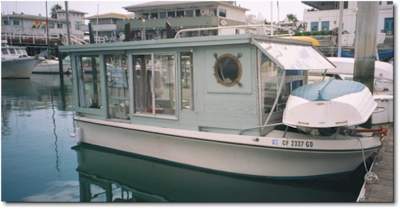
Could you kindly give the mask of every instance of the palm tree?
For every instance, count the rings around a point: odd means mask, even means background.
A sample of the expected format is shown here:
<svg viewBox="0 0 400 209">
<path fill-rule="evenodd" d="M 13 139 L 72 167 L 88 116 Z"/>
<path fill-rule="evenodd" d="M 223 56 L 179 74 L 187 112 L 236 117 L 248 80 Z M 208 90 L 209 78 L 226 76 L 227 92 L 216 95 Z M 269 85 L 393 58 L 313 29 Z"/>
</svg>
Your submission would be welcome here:
<svg viewBox="0 0 400 209">
<path fill-rule="evenodd" d="M 297 17 L 293 14 L 287 14 L 287 18 L 289 22 L 295 23 L 299 22 L 298 21 Z"/>
<path fill-rule="evenodd" d="M 57 17 L 57 11 L 62 9 L 62 7 L 58 4 L 54 5 L 51 9 L 51 18 L 52 18 L 56 19 Z"/>
</svg>

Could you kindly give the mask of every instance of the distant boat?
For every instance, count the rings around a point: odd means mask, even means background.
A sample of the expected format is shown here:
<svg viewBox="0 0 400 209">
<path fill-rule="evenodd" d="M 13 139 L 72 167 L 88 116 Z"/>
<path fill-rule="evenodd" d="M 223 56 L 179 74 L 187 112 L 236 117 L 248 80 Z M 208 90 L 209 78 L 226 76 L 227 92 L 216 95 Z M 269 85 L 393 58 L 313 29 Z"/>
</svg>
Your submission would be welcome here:
<svg viewBox="0 0 400 209">
<path fill-rule="evenodd" d="M 1 72 L 2 78 L 24 78 L 29 79 L 31 76 L 33 68 L 39 63 L 39 59 L 29 56 L 28 55 L 25 48 L 21 47 L 4 45 L 6 46 L 2 46 L 1 52 L 2 58 L 2 62 L 1 66 L 2 68 Z"/>
<path fill-rule="evenodd" d="M 59 72 L 59 61 L 55 59 L 46 59 L 39 64 L 33 69 L 33 73 L 42 74 L 58 74 Z M 65 59 L 63 62 L 63 69 L 64 73 L 71 73 L 71 65 L 69 59 Z"/>
</svg>

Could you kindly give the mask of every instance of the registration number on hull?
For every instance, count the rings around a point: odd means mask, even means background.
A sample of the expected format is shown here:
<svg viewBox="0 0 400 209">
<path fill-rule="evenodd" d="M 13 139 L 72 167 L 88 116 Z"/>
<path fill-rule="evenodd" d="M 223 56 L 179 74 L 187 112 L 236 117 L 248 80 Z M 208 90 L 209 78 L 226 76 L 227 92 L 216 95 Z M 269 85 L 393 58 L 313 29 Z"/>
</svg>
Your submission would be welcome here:
<svg viewBox="0 0 400 209">
<path fill-rule="evenodd" d="M 288 139 L 286 140 L 273 140 L 273 144 L 278 145 L 279 145 L 279 141 L 281 141 L 281 145 L 285 147 L 303 148 L 312 148 L 314 145 L 313 141 L 303 140 L 294 140 Z"/>
</svg>

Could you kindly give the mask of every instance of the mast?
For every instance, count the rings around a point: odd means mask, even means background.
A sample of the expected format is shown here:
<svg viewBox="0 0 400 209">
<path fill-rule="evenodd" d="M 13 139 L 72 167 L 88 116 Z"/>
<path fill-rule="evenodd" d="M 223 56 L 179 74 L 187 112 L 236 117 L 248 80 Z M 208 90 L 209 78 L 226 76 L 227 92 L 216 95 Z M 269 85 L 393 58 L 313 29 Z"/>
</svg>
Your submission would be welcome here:
<svg viewBox="0 0 400 209">
<path fill-rule="evenodd" d="M 343 23 L 343 15 L 344 3 L 343 1 L 339 1 L 339 18 L 338 25 L 339 23 L 338 30 L 337 46 L 338 48 L 337 57 L 341 57 L 342 47 L 342 39 Z"/>
<path fill-rule="evenodd" d="M 48 4 L 47 0 L 45 1 L 46 15 L 46 35 L 47 51 L 47 58 L 49 58 L 50 52 L 49 34 L 49 26 L 48 11 Z"/>
<path fill-rule="evenodd" d="M 271 20 L 270 25 L 270 29 L 271 31 L 270 32 L 272 37 L 274 35 L 273 22 L 273 1 L 271 1 L 270 4 L 270 13 L 271 11 L 270 16 L 270 22 Z"/>
</svg>

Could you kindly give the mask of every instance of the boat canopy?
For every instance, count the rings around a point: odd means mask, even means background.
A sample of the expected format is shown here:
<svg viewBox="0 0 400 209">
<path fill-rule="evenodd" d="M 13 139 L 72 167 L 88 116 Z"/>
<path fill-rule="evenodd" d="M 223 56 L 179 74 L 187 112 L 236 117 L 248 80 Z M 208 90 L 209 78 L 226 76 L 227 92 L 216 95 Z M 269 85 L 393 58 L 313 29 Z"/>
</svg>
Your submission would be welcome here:
<svg viewBox="0 0 400 209">
<path fill-rule="evenodd" d="M 272 60 L 279 65 L 282 69 L 287 70 L 321 70 L 334 69 L 335 67 L 332 63 L 319 52 L 310 45 L 303 45 L 283 43 L 276 42 L 272 42 L 256 41 L 255 45 L 262 51 Z"/>
</svg>

